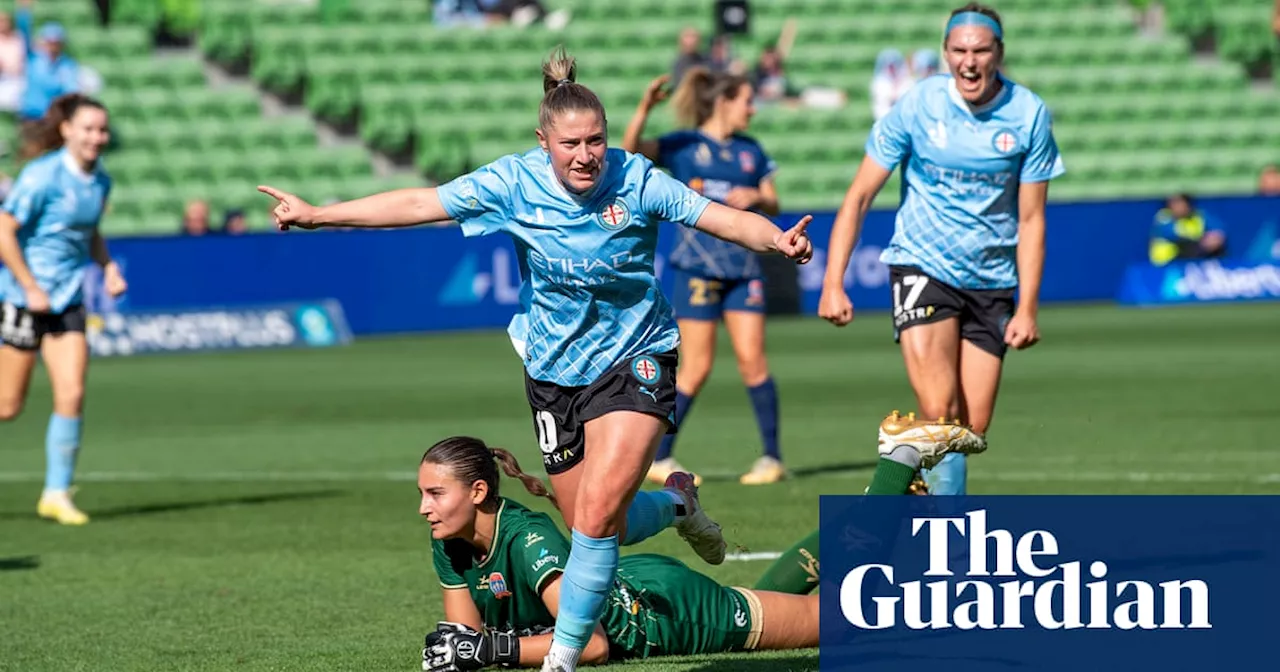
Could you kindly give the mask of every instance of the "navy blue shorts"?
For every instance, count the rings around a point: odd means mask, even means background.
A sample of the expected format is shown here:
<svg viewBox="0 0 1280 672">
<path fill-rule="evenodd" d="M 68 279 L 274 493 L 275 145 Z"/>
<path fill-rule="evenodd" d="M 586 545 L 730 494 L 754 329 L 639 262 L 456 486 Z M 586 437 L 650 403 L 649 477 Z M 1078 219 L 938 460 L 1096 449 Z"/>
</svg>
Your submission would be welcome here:
<svg viewBox="0 0 1280 672">
<path fill-rule="evenodd" d="M 681 269 L 674 269 L 676 282 L 672 299 L 675 315 L 679 319 L 707 320 L 712 321 L 719 320 L 725 311 L 736 311 L 762 313 L 766 310 L 764 280 L 760 277 L 737 279 L 715 278 L 701 276 Z"/>
</svg>

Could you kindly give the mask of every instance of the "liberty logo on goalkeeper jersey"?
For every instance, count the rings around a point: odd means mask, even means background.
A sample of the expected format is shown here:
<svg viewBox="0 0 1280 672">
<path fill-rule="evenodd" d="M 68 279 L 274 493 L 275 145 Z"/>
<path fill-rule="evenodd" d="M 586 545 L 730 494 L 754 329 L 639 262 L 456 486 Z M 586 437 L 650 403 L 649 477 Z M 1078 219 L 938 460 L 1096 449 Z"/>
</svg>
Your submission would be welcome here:
<svg viewBox="0 0 1280 672">
<path fill-rule="evenodd" d="M 597 220 L 603 228 L 609 231 L 616 231 L 622 229 L 630 222 L 631 216 L 630 211 L 626 205 L 620 198 L 613 202 L 602 207 L 597 216 Z"/>
<path fill-rule="evenodd" d="M 656 360 L 648 356 L 641 356 L 632 361 L 632 373 L 639 381 L 647 385 L 655 384 L 660 379 L 660 369 Z"/>
</svg>

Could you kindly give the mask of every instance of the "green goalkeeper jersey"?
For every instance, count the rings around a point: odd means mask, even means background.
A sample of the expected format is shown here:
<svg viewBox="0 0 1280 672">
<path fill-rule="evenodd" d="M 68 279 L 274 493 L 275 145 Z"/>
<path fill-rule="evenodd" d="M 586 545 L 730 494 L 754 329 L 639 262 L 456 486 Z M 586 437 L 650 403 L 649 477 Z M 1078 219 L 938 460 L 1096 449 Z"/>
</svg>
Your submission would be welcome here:
<svg viewBox="0 0 1280 672">
<path fill-rule="evenodd" d="M 486 626 L 501 630 L 519 630 L 554 624 L 554 619 L 541 600 L 541 592 L 550 579 L 563 571 L 569 557 L 569 545 L 552 520 L 545 514 L 533 511 L 513 500 L 501 497 L 492 546 L 487 556 L 480 558 L 472 545 L 461 539 L 433 540 L 433 562 L 442 586 L 447 589 L 467 588 Z"/>
<path fill-rule="evenodd" d="M 610 659 L 710 653 L 752 648 L 761 628 L 757 602 L 749 591 L 724 587 L 669 557 L 645 554 L 621 557 L 618 573 L 600 621 L 610 643 Z M 570 543 L 548 515 L 530 510 L 512 499 L 501 498 L 490 554 L 479 558 L 474 547 L 462 540 L 433 541 L 433 562 L 442 586 L 447 589 L 467 588 L 486 627 L 501 630 L 548 632 L 556 621 L 542 602 L 541 593 L 552 578 L 563 571 L 569 557 Z"/>
</svg>

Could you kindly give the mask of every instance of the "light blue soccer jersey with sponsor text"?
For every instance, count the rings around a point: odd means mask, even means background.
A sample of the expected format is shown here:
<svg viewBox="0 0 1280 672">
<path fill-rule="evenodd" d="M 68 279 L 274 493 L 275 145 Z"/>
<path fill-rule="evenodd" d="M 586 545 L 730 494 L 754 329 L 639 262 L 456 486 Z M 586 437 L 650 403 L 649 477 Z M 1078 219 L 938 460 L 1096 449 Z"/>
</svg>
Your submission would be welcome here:
<svg viewBox="0 0 1280 672">
<path fill-rule="evenodd" d="M 929 275 L 955 287 L 972 290 L 1009 289 L 1017 287 L 1018 196 L 1020 184 L 1048 181 L 1066 172 L 1052 133 L 1050 113 L 1041 99 L 1028 89 L 1001 76 L 1003 87 L 991 103 L 974 110 L 961 98 L 949 73 L 926 78 L 912 87 L 872 129 L 865 152 L 887 170 L 902 166 L 902 199 L 896 217 L 895 232 L 881 259 L 885 264 L 917 266 Z"/>
<path fill-rule="evenodd" d="M 710 201 L 656 168 L 648 158 L 609 148 L 597 185 L 588 194 L 572 195 L 554 174 L 548 154 L 539 147 L 524 154 L 506 156 L 437 188 L 446 212 L 460 223 L 465 236 L 504 232 L 514 239 L 522 281 L 520 310 L 508 328 L 513 341 L 523 344 L 525 366 L 530 378 L 566 386 L 582 386 L 594 382 L 602 372 L 631 357 L 668 351 L 679 346 L 679 334 L 670 304 L 661 291 L 654 267 L 659 224 L 665 220 L 693 227 Z"/>
<path fill-rule="evenodd" d="M 19 226 L 17 236 L 25 261 L 39 285 L 49 296 L 52 312 L 60 313 L 83 302 L 84 273 L 91 262 L 91 240 L 99 225 L 111 188 L 111 181 L 100 165 L 91 172 L 85 173 L 64 150 L 56 150 L 34 160 L 24 167 L 1 207 L 17 220 Z M 26 294 L 8 269 L 0 267 L 0 299 L 21 307 L 26 306 Z"/>
</svg>

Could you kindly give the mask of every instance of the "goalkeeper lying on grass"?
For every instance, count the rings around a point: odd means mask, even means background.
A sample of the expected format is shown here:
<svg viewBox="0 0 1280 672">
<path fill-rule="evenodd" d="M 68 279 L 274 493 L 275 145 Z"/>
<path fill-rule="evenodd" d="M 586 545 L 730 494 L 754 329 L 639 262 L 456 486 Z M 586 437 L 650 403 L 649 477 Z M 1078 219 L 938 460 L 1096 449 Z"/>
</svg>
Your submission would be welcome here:
<svg viewBox="0 0 1280 672">
<path fill-rule="evenodd" d="M 551 518 L 499 495 L 499 463 L 508 476 L 520 479 L 532 495 L 552 497 L 538 479 L 523 473 L 511 454 L 469 437 L 452 437 L 428 449 L 419 467 L 420 512 L 431 525 L 434 565 L 442 585 L 446 621 L 425 637 L 422 669 L 434 672 L 479 669 L 490 665 L 539 666 L 551 644 L 564 570 L 569 560 L 569 543 Z M 810 648 L 818 645 L 818 597 L 725 587 L 669 557 L 648 554 L 623 557 L 606 600 L 606 610 L 580 660 L 585 664 L 628 658 L 751 650 Z"/>
</svg>

